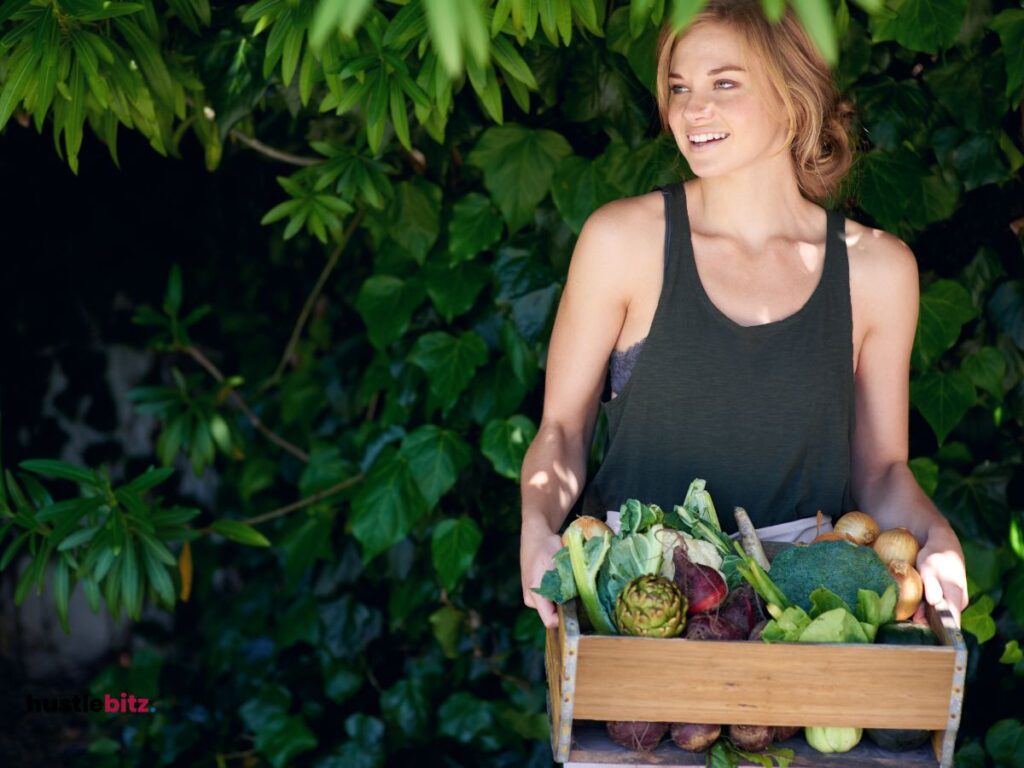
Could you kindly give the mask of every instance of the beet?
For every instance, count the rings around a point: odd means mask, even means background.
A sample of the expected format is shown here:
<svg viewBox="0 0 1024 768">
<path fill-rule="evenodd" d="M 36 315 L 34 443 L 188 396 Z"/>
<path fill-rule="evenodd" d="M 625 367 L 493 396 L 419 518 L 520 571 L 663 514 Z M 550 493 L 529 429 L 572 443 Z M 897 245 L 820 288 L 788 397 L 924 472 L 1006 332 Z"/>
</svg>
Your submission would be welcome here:
<svg viewBox="0 0 1024 768">
<path fill-rule="evenodd" d="M 609 736 L 617 744 L 626 748 L 638 751 L 652 751 L 658 746 L 668 731 L 668 724 L 659 722 L 633 721 L 609 721 L 606 725 Z"/>
<path fill-rule="evenodd" d="M 756 593 L 749 584 L 745 583 L 729 593 L 718 612 L 718 616 L 741 628 L 747 636 L 760 619 L 760 609 Z"/>
<path fill-rule="evenodd" d="M 705 613 L 690 617 L 687 622 L 685 637 L 692 640 L 744 640 L 748 637 L 743 630 L 730 622 L 713 613 Z"/>
<path fill-rule="evenodd" d="M 747 639 L 753 641 L 760 641 L 764 630 L 768 623 L 767 621 L 763 620 L 758 622 L 751 631 Z"/>
<path fill-rule="evenodd" d="M 740 749 L 757 752 L 766 749 L 774 741 L 774 728 L 770 726 L 746 725 L 728 725 L 728 737 Z"/>
<path fill-rule="evenodd" d="M 774 726 L 774 740 L 778 742 L 786 741 L 798 735 L 802 730 L 802 726 Z"/>
<path fill-rule="evenodd" d="M 673 742 L 682 749 L 693 752 L 707 751 L 721 735 L 721 726 L 714 725 L 683 723 L 671 723 L 670 728 L 670 734 Z"/>
<path fill-rule="evenodd" d="M 687 613 L 691 615 L 702 613 L 716 609 L 727 596 L 728 590 L 725 580 L 717 570 L 709 566 L 694 563 L 687 557 L 684 546 L 674 549 L 673 560 L 675 567 L 674 582 L 687 599 Z"/>
</svg>

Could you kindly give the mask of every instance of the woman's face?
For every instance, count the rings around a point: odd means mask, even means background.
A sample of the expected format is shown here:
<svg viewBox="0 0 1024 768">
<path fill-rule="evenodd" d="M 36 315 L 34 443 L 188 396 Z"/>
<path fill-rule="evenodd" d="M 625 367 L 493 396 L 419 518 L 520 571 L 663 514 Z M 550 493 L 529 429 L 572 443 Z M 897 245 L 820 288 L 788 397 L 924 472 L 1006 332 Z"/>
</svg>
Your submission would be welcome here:
<svg viewBox="0 0 1024 768">
<path fill-rule="evenodd" d="M 669 73 L 668 122 L 680 149 L 694 173 L 701 177 L 720 176 L 763 160 L 781 147 L 786 137 L 787 125 L 784 108 L 759 67 L 753 66 L 740 34 L 725 24 L 705 23 L 687 32 L 675 45 L 670 62 Z"/>
</svg>

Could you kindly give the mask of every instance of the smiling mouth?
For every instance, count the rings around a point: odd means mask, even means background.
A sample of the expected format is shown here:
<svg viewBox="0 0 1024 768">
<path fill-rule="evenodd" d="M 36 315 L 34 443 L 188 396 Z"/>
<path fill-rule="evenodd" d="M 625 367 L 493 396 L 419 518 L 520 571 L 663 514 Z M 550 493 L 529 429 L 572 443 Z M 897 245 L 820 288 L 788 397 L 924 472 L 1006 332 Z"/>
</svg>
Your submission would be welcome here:
<svg viewBox="0 0 1024 768">
<path fill-rule="evenodd" d="M 727 138 L 730 134 L 722 132 L 716 132 L 712 133 L 706 133 L 689 135 L 688 137 L 691 147 L 703 147 L 718 143 Z"/>
</svg>

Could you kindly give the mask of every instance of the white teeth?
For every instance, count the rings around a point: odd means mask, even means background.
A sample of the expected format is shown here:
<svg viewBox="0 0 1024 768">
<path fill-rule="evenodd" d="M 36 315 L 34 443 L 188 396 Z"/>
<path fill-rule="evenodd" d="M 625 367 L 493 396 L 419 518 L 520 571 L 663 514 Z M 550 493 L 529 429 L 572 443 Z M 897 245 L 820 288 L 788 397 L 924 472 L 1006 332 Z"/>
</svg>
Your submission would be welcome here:
<svg viewBox="0 0 1024 768">
<path fill-rule="evenodd" d="M 715 139 L 725 139 L 730 134 L 724 133 L 707 133 L 705 134 L 698 134 L 689 136 L 690 141 L 694 143 L 703 143 Z"/>
</svg>

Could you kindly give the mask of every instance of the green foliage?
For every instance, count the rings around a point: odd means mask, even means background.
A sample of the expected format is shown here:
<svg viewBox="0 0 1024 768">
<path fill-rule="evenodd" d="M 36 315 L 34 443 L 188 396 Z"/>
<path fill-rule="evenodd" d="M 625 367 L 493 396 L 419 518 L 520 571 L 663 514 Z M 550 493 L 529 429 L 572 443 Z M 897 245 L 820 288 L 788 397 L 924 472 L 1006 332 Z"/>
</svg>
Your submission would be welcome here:
<svg viewBox="0 0 1024 768">
<path fill-rule="evenodd" d="M 112 666 L 93 685 L 151 692 L 159 711 L 143 723 L 94 722 L 89 765 L 225 764 L 250 751 L 270 765 L 359 766 L 414 763 L 429 752 L 459 766 L 547 765 L 541 624 L 522 604 L 515 545 L 522 457 L 537 432 L 548 336 L 575 236 L 599 205 L 679 178 L 685 167 L 671 138 L 658 137 L 652 52 L 661 22 L 684 26 L 704 4 L 701 0 L 410 0 L 406 2 L 261 0 L 238 7 L 207 1 L 11 0 L 0 5 L 0 128 L 51 127 L 56 150 L 76 173 L 82 142 L 101 141 L 117 163 L 118 128 L 139 132 L 162 155 L 197 141 L 210 170 L 250 149 L 273 159 L 281 194 L 263 215 L 276 269 L 247 273 L 245 292 L 230 309 L 189 308 L 182 285 L 234 283 L 213 260 L 171 272 L 160 308 L 140 306 L 134 316 L 165 363 L 161 374 L 130 394 L 136 409 L 159 420 L 155 467 L 128 479 L 51 460 L 26 462 L 0 484 L 0 569 L 18 569 L 18 602 L 53 569 L 53 598 L 66 629 L 67 600 L 80 582 L 93 607 L 138 617 L 146 599 L 174 613 L 175 634 L 155 638 L 168 656 L 141 651 L 128 669 Z M 1024 11 L 1009 2 L 793 0 L 793 6 L 857 107 L 859 160 L 836 205 L 907 240 L 917 255 L 923 287 L 911 383 L 911 469 L 964 541 L 973 605 L 963 616 L 972 655 L 960 758 L 965 765 L 1010 765 L 1020 753 L 1021 723 L 997 703 L 1020 698 L 1024 631 L 1024 535 L 1021 531 L 1021 425 L 1024 420 L 1024 286 L 1019 239 L 1024 151 L 1018 109 L 1024 94 Z M 172 477 L 211 469 L 217 512 L 156 496 Z M 251 338 L 255 327 L 285 350 L 272 360 Z M 764 12 L 777 18 L 786 2 L 763 0 Z M 215 571 L 241 585 L 228 594 Z"/>
</svg>

